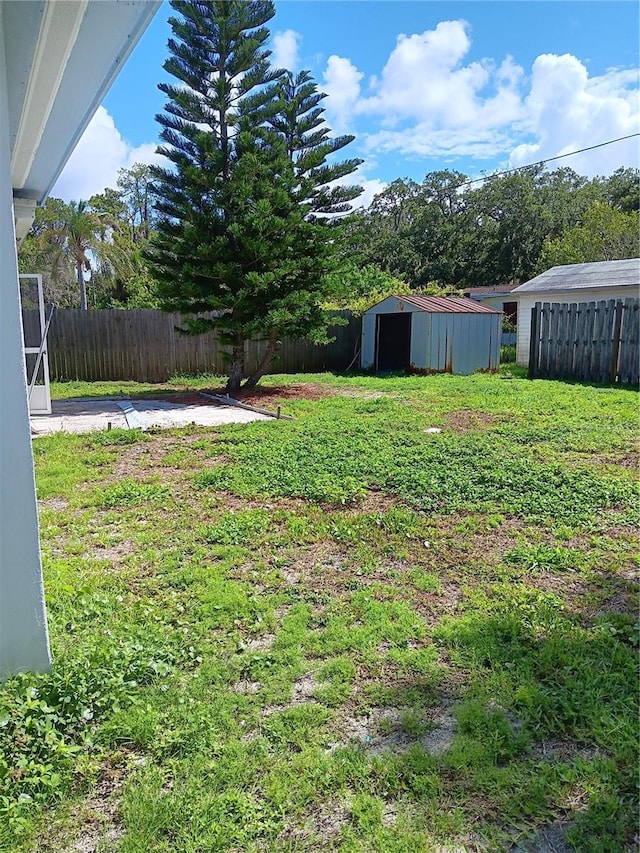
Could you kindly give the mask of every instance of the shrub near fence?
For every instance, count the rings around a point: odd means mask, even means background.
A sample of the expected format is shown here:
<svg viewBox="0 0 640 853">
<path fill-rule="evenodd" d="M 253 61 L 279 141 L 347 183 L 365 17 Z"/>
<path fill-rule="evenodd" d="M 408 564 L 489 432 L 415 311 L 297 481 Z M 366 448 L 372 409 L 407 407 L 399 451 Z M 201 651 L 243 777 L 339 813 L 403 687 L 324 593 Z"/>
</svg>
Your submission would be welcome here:
<svg viewBox="0 0 640 853">
<path fill-rule="evenodd" d="M 640 302 L 637 298 L 584 303 L 536 303 L 532 311 L 529 368 L 529 377 L 575 379 L 583 381 L 610 382 L 632 385 L 639 385 Z"/>
<path fill-rule="evenodd" d="M 85 311 L 64 309 L 55 312 L 48 335 L 48 353 L 51 378 L 59 381 L 76 379 L 89 381 L 128 380 L 147 382 L 164 382 L 174 374 L 221 373 L 226 373 L 225 351 L 215 332 L 197 336 L 182 335 L 176 329 L 182 322 L 182 316 L 149 309 L 133 310 L 106 309 Z M 324 346 L 316 345 L 309 342 L 284 338 L 272 368 L 274 372 L 288 373 L 346 369 L 353 360 L 360 338 L 360 319 L 346 310 L 335 314 L 347 320 L 347 325 L 331 327 L 330 334 L 336 341 Z M 266 344 L 252 341 L 247 343 L 245 351 L 247 370 L 251 371 L 259 362 Z M 37 330 L 37 312 L 25 310 L 22 315 L 27 336 Z"/>
</svg>

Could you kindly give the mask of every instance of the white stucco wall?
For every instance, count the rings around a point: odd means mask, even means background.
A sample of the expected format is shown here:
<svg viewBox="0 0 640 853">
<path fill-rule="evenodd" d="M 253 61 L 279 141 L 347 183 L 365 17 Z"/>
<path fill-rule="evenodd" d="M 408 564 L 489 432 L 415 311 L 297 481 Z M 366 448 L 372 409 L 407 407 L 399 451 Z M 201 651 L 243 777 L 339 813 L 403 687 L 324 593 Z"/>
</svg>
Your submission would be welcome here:
<svg viewBox="0 0 640 853">
<path fill-rule="evenodd" d="M 529 362 L 530 337 L 531 325 L 531 311 L 537 302 L 546 303 L 564 303 L 569 304 L 616 299 L 622 299 L 639 296 L 637 287 L 607 287 L 605 288 L 587 288 L 579 290 L 538 292 L 511 294 L 518 302 L 517 350 L 516 355 L 517 364 L 527 366 Z"/>
<path fill-rule="evenodd" d="M 50 660 L 41 568 L 36 497 L 27 398 L 18 279 L 12 184 L 11 180 L 7 82 L 2 11 L 0 8 L 0 401 L 0 680 L 13 672 L 28 670 L 47 670 Z"/>
</svg>

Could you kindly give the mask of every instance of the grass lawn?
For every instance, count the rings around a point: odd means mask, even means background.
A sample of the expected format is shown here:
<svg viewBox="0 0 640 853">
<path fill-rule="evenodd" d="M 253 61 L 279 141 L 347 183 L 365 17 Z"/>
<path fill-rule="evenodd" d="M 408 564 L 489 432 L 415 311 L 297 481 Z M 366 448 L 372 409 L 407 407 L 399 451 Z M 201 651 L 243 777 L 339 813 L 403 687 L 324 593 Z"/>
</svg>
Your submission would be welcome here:
<svg viewBox="0 0 640 853">
<path fill-rule="evenodd" d="M 637 393 L 628 390 L 529 380 L 512 374 L 387 378 L 323 375 L 268 378 L 270 400 L 296 419 L 145 434 L 134 430 L 40 438 L 34 441 L 47 598 L 55 668 L 48 676 L 20 675 L 0 688 L 0 849 L 26 853 L 265 851 L 607 851 L 636 850 L 637 660 Z M 54 396 L 145 390 L 120 383 L 89 385 L 54 386 Z M 284 386 L 309 384 L 308 394 Z M 215 386 L 210 377 L 191 387 Z"/>
</svg>

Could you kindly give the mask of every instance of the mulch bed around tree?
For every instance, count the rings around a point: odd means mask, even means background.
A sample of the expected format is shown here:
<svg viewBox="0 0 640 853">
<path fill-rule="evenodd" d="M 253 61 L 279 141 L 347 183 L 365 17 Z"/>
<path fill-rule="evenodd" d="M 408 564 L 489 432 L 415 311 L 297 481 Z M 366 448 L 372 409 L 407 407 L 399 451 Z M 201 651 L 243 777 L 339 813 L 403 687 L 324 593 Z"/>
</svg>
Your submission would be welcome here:
<svg viewBox="0 0 640 853">
<path fill-rule="evenodd" d="M 243 388 L 229 396 L 249 405 L 267 408 L 275 408 L 280 400 L 290 400 L 301 399 L 314 401 L 331 395 L 328 389 L 316 384 L 303 384 L 280 386 L 261 386 L 245 391 Z M 180 405 L 218 405 L 215 401 L 204 395 L 227 395 L 225 388 L 205 389 L 202 394 L 191 390 L 182 390 L 153 393 L 144 393 L 135 399 L 159 400 Z"/>
</svg>

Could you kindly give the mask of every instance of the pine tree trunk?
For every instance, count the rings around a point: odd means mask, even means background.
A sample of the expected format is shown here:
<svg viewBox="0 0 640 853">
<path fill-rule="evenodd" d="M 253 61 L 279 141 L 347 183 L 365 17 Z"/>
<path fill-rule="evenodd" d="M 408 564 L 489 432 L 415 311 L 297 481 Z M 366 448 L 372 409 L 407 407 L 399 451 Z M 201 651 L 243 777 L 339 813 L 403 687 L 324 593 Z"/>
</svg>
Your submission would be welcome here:
<svg viewBox="0 0 640 853">
<path fill-rule="evenodd" d="M 269 369 L 278 347 L 278 336 L 276 332 L 272 332 L 269 337 L 265 352 L 257 368 L 247 379 L 243 387 L 246 388 L 254 388 L 262 377 Z"/>
<path fill-rule="evenodd" d="M 244 340 L 238 337 L 232 348 L 232 355 L 226 387 L 227 392 L 234 392 L 240 389 L 244 372 Z"/>
<path fill-rule="evenodd" d="M 87 309 L 87 300 L 86 285 L 83 273 L 83 266 L 81 262 L 77 262 L 77 279 L 79 288 L 80 302 L 80 309 L 86 311 Z"/>
</svg>

